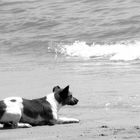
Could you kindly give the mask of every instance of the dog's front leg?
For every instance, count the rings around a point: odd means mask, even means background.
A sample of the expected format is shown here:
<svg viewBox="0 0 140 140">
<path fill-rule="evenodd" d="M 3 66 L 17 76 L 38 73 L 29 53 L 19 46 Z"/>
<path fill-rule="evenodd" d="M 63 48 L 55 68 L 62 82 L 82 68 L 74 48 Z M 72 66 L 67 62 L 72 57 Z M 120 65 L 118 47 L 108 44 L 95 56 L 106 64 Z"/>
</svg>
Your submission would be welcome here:
<svg viewBox="0 0 140 140">
<path fill-rule="evenodd" d="M 10 123 L 4 123 L 3 127 L 4 129 L 8 129 L 21 128 L 31 128 L 32 126 L 30 124 L 26 123 L 12 123 L 8 122 Z"/>
<path fill-rule="evenodd" d="M 62 117 L 59 117 L 57 120 L 57 124 L 63 124 L 74 123 L 78 123 L 81 122 L 77 119 L 73 118 Z"/>
<path fill-rule="evenodd" d="M 20 128 L 31 128 L 33 126 L 27 123 L 17 123 L 17 127 Z"/>
</svg>

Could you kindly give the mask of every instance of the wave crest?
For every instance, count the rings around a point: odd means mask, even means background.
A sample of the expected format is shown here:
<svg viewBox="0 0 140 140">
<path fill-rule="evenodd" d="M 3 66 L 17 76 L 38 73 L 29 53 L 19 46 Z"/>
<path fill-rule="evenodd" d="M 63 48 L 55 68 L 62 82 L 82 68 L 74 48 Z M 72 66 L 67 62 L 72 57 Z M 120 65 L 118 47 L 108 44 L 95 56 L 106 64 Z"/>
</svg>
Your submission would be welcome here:
<svg viewBox="0 0 140 140">
<path fill-rule="evenodd" d="M 108 58 L 111 60 L 118 60 L 129 61 L 133 60 L 140 59 L 140 43 L 139 41 L 131 42 L 127 42 L 111 44 L 97 44 L 93 43 L 92 45 L 89 45 L 85 42 L 75 41 L 74 43 L 70 45 L 71 44 L 65 44 L 61 45 L 59 52 L 60 53 L 67 56 L 74 57 L 91 58 L 97 57 Z"/>
</svg>

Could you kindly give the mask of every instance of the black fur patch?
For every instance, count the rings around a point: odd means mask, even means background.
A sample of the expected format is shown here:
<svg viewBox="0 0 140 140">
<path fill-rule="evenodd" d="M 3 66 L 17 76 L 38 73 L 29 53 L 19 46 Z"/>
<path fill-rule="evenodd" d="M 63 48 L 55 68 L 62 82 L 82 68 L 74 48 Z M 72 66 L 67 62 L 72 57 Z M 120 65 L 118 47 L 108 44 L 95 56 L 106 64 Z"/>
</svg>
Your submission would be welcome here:
<svg viewBox="0 0 140 140">
<path fill-rule="evenodd" d="M 23 99 L 23 107 L 24 105 L 23 112 L 24 114 L 29 117 L 35 119 L 40 115 L 44 120 L 43 122 L 38 122 L 38 124 L 32 124 L 29 122 L 22 116 L 20 122 L 28 123 L 32 125 L 36 125 L 49 124 L 50 122 L 53 118 L 53 116 L 50 103 L 46 101 L 46 97 L 42 97 L 44 98 L 35 99 L 31 100 Z"/>
<path fill-rule="evenodd" d="M 54 93 L 54 96 L 58 103 L 61 104 L 62 104 L 63 100 L 60 96 L 59 94 L 60 92 L 61 91 Z"/>
<path fill-rule="evenodd" d="M 1 101 L 0 102 L 0 120 L 5 112 L 6 108 L 6 106 L 3 100 Z"/>
<path fill-rule="evenodd" d="M 59 89 L 56 93 L 55 91 L 54 97 L 55 95 L 55 98 L 58 102 L 59 103 L 63 105 L 67 104 L 65 102 L 66 98 L 67 99 L 69 92 L 70 94 L 69 90 L 69 86 L 68 86 L 63 89 Z"/>
<path fill-rule="evenodd" d="M 9 100 L 12 102 L 16 102 L 16 100 L 14 99 Z"/>
<path fill-rule="evenodd" d="M 69 86 L 65 87 L 64 89 L 60 89 L 56 92 L 54 94 L 55 98 L 58 102 L 59 103 L 63 105 L 74 105 L 78 103 L 78 99 L 74 98 L 69 90 Z"/>
</svg>

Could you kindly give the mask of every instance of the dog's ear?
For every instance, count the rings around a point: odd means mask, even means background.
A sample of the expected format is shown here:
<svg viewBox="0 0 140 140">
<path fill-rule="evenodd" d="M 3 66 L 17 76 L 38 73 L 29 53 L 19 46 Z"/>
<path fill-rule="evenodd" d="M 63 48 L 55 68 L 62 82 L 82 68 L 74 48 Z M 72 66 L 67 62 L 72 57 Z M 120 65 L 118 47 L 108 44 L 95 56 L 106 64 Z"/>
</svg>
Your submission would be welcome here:
<svg viewBox="0 0 140 140">
<path fill-rule="evenodd" d="M 69 93 L 69 85 L 67 86 L 60 92 L 60 96 L 63 98 L 67 98 Z"/>
<path fill-rule="evenodd" d="M 59 86 L 55 86 L 53 89 L 54 94 L 55 93 L 58 92 L 61 88 Z"/>
<path fill-rule="evenodd" d="M 63 93 L 64 92 L 68 93 L 69 91 L 69 85 L 67 86 L 63 89 Z"/>
</svg>

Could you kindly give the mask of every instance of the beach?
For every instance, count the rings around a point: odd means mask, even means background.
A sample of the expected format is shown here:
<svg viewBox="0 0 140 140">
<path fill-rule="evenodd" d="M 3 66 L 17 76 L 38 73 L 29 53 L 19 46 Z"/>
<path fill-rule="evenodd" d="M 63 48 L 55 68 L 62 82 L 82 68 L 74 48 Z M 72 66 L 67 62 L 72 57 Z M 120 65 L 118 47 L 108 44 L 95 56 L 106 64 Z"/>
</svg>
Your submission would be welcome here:
<svg viewBox="0 0 140 140">
<path fill-rule="evenodd" d="M 30 128 L 4 129 L 0 126 L 0 140 L 65 140 L 86 140 L 90 139 L 105 140 L 116 140 L 131 139 L 136 140 L 140 138 L 140 88 L 140 31 L 139 27 L 140 19 L 140 2 L 132 0 L 116 0 L 110 1 L 106 0 L 102 1 L 90 0 L 50 0 L 27 0 L 1 0 L 0 3 L 0 100 L 12 96 L 22 97 L 28 99 L 33 99 L 43 97 L 52 92 L 53 87 L 59 85 L 62 89 L 69 84 L 70 90 L 79 101 L 77 105 L 73 106 L 66 106 L 60 110 L 59 115 L 79 119 L 81 123 L 49 126 L 38 126 Z"/>
</svg>

